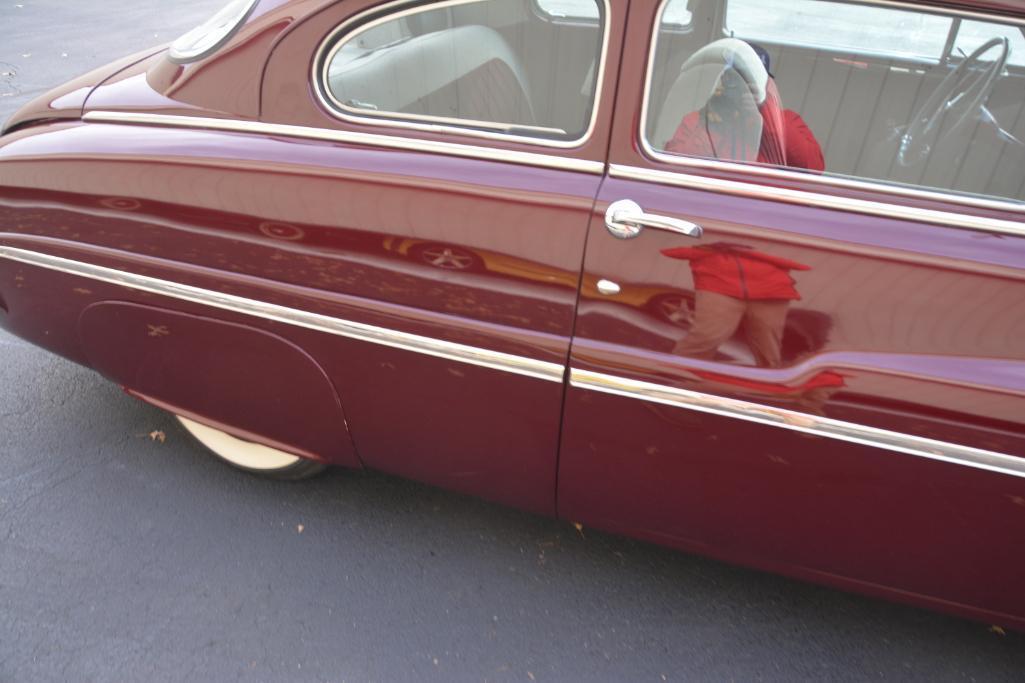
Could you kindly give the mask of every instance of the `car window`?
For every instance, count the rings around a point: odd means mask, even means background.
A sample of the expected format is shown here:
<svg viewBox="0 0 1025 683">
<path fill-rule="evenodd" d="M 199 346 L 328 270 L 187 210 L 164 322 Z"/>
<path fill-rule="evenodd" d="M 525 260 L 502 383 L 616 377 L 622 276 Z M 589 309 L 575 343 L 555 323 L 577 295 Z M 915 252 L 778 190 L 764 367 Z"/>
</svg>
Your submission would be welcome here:
<svg viewBox="0 0 1025 683">
<path fill-rule="evenodd" d="M 966 56 L 995 36 L 1002 36 L 1008 38 L 1010 49 L 1009 65 L 1025 66 L 1025 37 L 1020 26 L 1010 26 L 974 20 L 963 20 L 960 24 L 954 46 L 956 55 Z"/>
<path fill-rule="evenodd" d="M 339 115 L 404 121 L 413 124 L 439 124 L 559 142 L 575 141 L 587 136 L 600 74 L 604 32 L 604 5 L 594 0 L 573 0 L 565 6 L 580 16 L 594 17 L 592 22 L 565 24 L 549 21 L 538 14 L 529 0 L 462 0 L 434 4 L 411 11 L 406 7 L 392 16 L 375 20 L 346 33 L 329 45 L 323 64 L 322 82 L 328 101 Z"/>
<path fill-rule="evenodd" d="M 646 151 L 665 161 L 687 163 L 686 156 L 714 159 L 1018 201 L 1025 197 L 1025 79 L 1025 72 L 1014 67 L 1025 54 L 1020 24 L 978 20 L 942 12 L 814 0 L 690 0 L 695 18 L 691 32 L 679 34 L 662 19 L 678 0 L 666 0 L 659 16 L 646 93 L 643 141 Z"/>
<path fill-rule="evenodd" d="M 726 16 L 726 31 L 734 36 L 761 41 L 790 43 L 816 47 L 939 61 L 943 53 L 952 20 L 948 17 L 884 7 L 863 6 L 813 0 L 728 0 Z"/>
<path fill-rule="evenodd" d="M 565 19 L 598 21 L 598 6 L 591 0 L 535 0 L 540 11 L 553 20 Z M 690 25 L 692 16 L 688 8 L 689 0 L 679 0 L 668 7 L 663 18 L 663 24 L 685 28 Z"/>
<path fill-rule="evenodd" d="M 598 5 L 591 0 L 536 0 L 538 8 L 547 16 L 554 19 L 569 19 L 597 21 L 599 17 Z"/>
</svg>

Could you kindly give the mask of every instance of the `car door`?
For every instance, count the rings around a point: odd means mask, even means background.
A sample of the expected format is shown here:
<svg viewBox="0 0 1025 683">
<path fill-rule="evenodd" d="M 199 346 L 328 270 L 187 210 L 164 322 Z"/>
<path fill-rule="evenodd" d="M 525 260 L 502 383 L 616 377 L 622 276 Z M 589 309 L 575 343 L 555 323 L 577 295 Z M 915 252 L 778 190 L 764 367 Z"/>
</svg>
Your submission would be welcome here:
<svg viewBox="0 0 1025 683">
<path fill-rule="evenodd" d="M 895 104 L 892 82 L 912 76 L 904 53 L 883 60 L 885 44 L 859 44 L 857 25 L 925 25 L 925 48 L 968 39 L 957 30 L 971 28 L 976 46 L 1007 35 L 1019 41 L 1018 23 L 958 14 L 810 1 L 801 7 L 824 26 L 818 39 L 839 45 L 806 44 L 814 34 L 776 29 L 764 7 L 736 0 L 633 2 L 627 45 L 652 45 L 624 55 L 607 178 L 592 216 L 571 359 L 559 475 L 559 512 L 574 520 L 813 579 L 914 600 L 942 600 L 948 609 L 1025 616 L 1020 580 L 1025 564 L 1019 541 L 1025 533 L 1025 233 L 1020 167 L 1024 72 L 1012 62 L 1001 63 L 1006 43 L 998 39 L 980 59 L 955 72 L 962 59 L 938 54 L 915 65 L 919 82 Z M 814 69 L 837 69 L 847 88 L 828 81 L 833 110 L 824 113 Z M 861 149 L 890 161 L 859 166 L 850 157 Z M 788 61 L 815 65 L 802 76 L 787 73 Z M 964 121 L 956 111 L 968 96 L 977 100 Z M 942 81 L 952 89 L 930 101 Z"/>
<path fill-rule="evenodd" d="M 548 514 L 554 513 L 556 461 L 564 378 L 589 215 L 603 173 L 607 142 L 612 97 L 625 4 L 586 0 L 591 12 L 577 21 L 559 22 L 527 0 L 488 0 L 424 3 L 332 2 L 281 38 L 268 61 L 263 89 L 262 120 L 318 132 L 320 138 L 282 144 L 271 181 L 251 190 L 268 212 L 268 234 L 294 250 L 282 253 L 279 271 L 303 274 L 310 285 L 349 296 L 351 322 L 384 330 L 374 340 L 329 340 L 314 352 L 340 386 L 357 449 L 370 467 Z"/>
</svg>

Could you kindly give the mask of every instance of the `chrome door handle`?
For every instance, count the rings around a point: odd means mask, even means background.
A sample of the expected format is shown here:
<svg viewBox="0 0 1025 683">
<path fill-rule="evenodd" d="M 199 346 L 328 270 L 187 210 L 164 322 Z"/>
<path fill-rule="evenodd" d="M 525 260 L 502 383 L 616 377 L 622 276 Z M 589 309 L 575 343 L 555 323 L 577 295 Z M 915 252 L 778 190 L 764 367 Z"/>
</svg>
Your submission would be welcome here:
<svg viewBox="0 0 1025 683">
<path fill-rule="evenodd" d="M 608 230 L 612 235 L 620 239 L 630 239 L 638 236 L 645 227 L 667 231 L 695 238 L 702 237 L 703 230 L 699 225 L 686 221 L 664 216 L 645 213 L 637 203 L 631 200 L 625 199 L 613 202 L 608 206 L 605 216 L 605 223 Z"/>
</svg>

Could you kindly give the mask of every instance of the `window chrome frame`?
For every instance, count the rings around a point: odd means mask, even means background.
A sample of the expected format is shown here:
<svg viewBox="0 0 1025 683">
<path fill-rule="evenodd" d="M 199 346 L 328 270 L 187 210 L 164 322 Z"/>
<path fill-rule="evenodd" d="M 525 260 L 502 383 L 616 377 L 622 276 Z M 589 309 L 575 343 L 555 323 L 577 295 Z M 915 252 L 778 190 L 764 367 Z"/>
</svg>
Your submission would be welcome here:
<svg viewBox="0 0 1025 683">
<path fill-rule="evenodd" d="M 447 133 L 539 146 L 564 149 L 578 148 L 590 140 L 596 127 L 605 79 L 611 31 L 611 0 L 594 0 L 602 3 L 604 14 L 600 52 L 588 125 L 581 137 L 571 140 L 555 140 L 467 127 L 468 122 L 491 128 L 508 126 L 522 131 L 532 126 L 491 122 L 475 122 L 465 119 L 385 112 L 372 116 L 349 113 L 364 111 L 351 108 L 338 101 L 328 88 L 328 68 L 334 56 L 346 41 L 347 34 L 370 29 L 387 22 L 430 10 L 489 1 L 485 0 L 443 0 L 436 2 L 417 0 L 396 0 L 383 4 L 370 7 L 347 19 L 330 31 L 317 47 L 311 67 L 311 77 L 315 96 L 328 114 L 336 119 L 350 123 L 404 130 Z M 536 129 L 552 132 L 552 128 L 536 127 Z M 397 12 L 390 11 L 404 6 L 409 6 Z"/>
<path fill-rule="evenodd" d="M 1018 201 L 978 195 L 963 195 L 936 189 L 905 186 L 869 178 L 819 175 L 784 168 L 705 158 L 676 155 L 654 149 L 647 137 L 649 106 L 661 17 L 669 0 L 661 0 L 657 8 L 650 34 L 647 64 L 645 70 L 640 119 L 637 132 L 639 145 L 643 155 L 652 160 L 680 167 L 683 174 L 689 171 L 720 171 L 740 173 L 751 177 L 746 182 L 760 183 L 765 180 L 783 180 L 807 182 L 820 186 L 827 192 L 830 187 L 883 194 L 904 198 L 1016 213 L 1025 215 L 1025 200 Z M 893 0 L 860 0 L 854 3 L 843 0 L 828 0 L 845 4 L 886 7 L 959 18 L 965 18 L 1016 26 L 1025 27 L 1025 18 L 1004 16 L 998 14 L 952 8 L 943 8 Z M 1007 232 L 996 228 L 993 232 Z M 726 3 L 730 0 L 719 0 Z"/>
</svg>

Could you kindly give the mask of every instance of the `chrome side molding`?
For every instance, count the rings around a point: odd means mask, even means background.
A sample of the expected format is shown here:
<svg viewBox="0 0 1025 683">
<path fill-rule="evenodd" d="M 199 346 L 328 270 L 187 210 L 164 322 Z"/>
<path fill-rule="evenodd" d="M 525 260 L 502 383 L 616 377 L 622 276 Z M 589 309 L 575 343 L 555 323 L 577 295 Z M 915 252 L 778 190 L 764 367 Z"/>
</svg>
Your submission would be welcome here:
<svg viewBox="0 0 1025 683">
<path fill-rule="evenodd" d="M 561 383 L 564 379 L 564 365 L 523 357 L 365 324 L 160 279 L 13 247 L 0 246 L 0 257 L 34 266 L 158 295 L 357 340 L 538 379 Z"/>
<path fill-rule="evenodd" d="M 557 383 L 564 383 L 566 367 L 561 364 L 514 355 L 356 322 L 288 307 L 14 247 L 0 245 L 0 258 L 157 295 L 343 337 L 509 373 Z M 570 368 L 569 381 L 572 387 L 712 414 L 982 470 L 1025 478 L 1025 458 L 755 403 L 575 368 Z"/>
<path fill-rule="evenodd" d="M 610 177 L 669 185 L 729 195 L 809 206 L 904 220 L 942 225 L 950 227 L 1014 235 L 1020 237 L 1025 236 L 1025 222 L 1014 221 L 844 197 L 763 185 L 752 182 L 743 182 L 677 172 L 663 171 L 616 164 L 611 164 L 609 171 Z"/>
<path fill-rule="evenodd" d="M 365 133 L 245 120 L 124 112 L 89 111 L 82 117 L 85 122 L 152 126 L 268 135 L 429 153 L 600 175 L 605 172 L 604 162 L 546 154 L 380 134 Z"/>
<path fill-rule="evenodd" d="M 765 405 L 712 395 L 589 371 L 572 368 L 570 372 L 570 383 L 574 387 L 737 419 L 769 426 L 901 453 L 908 455 L 1025 478 L 1025 458 L 955 444 Z"/>
</svg>

